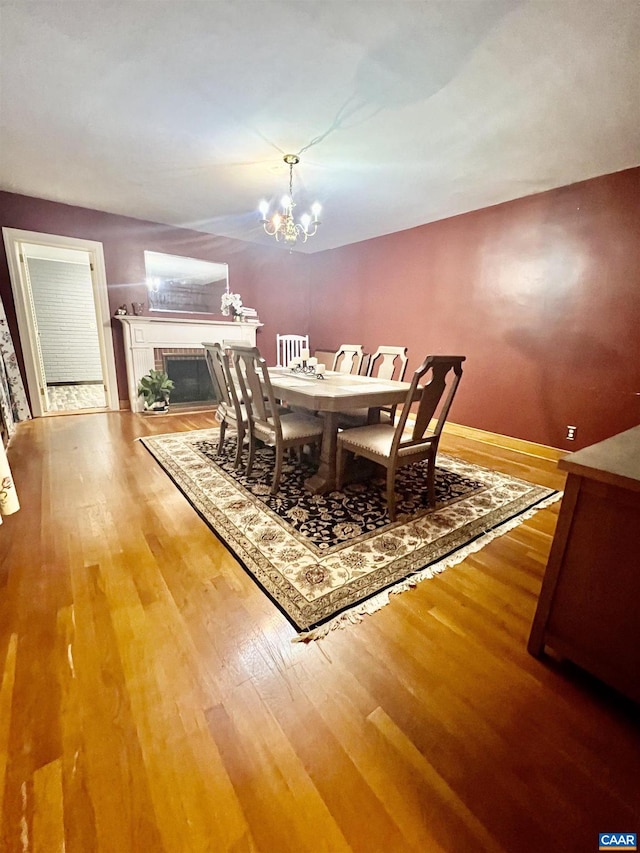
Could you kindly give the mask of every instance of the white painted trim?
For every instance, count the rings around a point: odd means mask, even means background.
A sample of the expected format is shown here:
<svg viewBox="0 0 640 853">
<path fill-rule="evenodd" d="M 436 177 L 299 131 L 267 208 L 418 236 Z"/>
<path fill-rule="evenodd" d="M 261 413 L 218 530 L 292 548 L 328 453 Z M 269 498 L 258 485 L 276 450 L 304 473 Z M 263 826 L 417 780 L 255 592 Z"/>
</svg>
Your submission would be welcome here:
<svg viewBox="0 0 640 853">
<path fill-rule="evenodd" d="M 32 311 L 24 285 L 20 263 L 20 247 L 23 242 L 64 249 L 75 249 L 89 253 L 93 268 L 92 280 L 103 375 L 107 390 L 107 409 L 119 410 L 112 328 L 108 300 L 106 273 L 102 243 L 78 238 L 60 236 L 3 227 L 3 234 L 13 293 L 17 319 L 33 413 L 37 417 L 46 414 L 42 405 L 40 391 L 43 380 L 40 373 Z"/>
<path fill-rule="evenodd" d="M 89 264 L 86 250 L 65 249 L 55 246 L 51 246 L 40 244 L 32 244 L 25 242 L 22 243 L 26 256 L 31 259 L 39 259 L 78 264 L 86 266 Z"/>
<path fill-rule="evenodd" d="M 94 249 L 89 251 L 93 257 L 93 274 L 92 278 L 98 323 L 100 331 L 101 351 L 104 373 L 107 384 L 107 405 L 110 410 L 119 410 L 119 397 L 118 393 L 112 329 L 108 298 L 107 279 L 102 242 L 93 243 Z"/>
</svg>

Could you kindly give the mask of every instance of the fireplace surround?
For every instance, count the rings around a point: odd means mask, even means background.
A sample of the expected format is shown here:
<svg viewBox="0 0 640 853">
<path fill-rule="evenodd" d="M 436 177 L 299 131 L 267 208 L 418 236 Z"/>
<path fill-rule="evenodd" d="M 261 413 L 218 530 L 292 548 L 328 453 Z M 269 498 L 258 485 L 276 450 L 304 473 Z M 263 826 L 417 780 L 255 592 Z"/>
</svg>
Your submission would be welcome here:
<svg viewBox="0 0 640 853">
<path fill-rule="evenodd" d="M 249 346 L 256 346 L 256 334 L 259 324 L 253 324 L 224 321 L 190 320 L 186 319 L 127 315 L 116 317 L 123 325 L 125 355 L 129 401 L 132 411 L 143 411 L 142 401 L 138 398 L 137 389 L 139 380 L 153 368 L 157 367 L 156 350 L 165 351 L 174 351 L 177 355 L 203 355 L 202 342 L 222 343 L 226 340 L 243 341 Z"/>
</svg>

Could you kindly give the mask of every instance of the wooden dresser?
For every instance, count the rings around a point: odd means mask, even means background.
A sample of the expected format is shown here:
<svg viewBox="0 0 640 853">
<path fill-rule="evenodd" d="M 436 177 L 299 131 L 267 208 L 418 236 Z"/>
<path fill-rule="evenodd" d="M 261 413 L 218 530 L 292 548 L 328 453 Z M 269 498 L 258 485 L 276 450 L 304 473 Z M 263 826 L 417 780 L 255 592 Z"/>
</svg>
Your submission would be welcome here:
<svg viewBox="0 0 640 853">
<path fill-rule="evenodd" d="M 635 701 L 640 702 L 640 430 L 640 426 L 562 458 L 557 464 L 569 474 L 528 645 L 531 655 L 541 656 L 546 646 L 585 669 Z"/>
</svg>

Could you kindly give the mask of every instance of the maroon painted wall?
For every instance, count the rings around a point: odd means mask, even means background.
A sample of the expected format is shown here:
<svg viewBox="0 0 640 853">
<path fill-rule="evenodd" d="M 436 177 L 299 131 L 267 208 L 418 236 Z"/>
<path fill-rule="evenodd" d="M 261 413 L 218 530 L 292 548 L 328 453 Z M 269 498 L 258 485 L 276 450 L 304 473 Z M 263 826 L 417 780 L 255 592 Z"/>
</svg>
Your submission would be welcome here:
<svg viewBox="0 0 640 853">
<path fill-rule="evenodd" d="M 408 345 L 411 370 L 429 353 L 465 354 L 465 372 L 450 418 L 458 423 L 571 450 L 593 443 L 640 423 L 640 168 L 635 168 L 313 256 L 310 302 L 310 333 L 314 348 L 333 349 L 343 342 L 362 343 L 370 353 L 380 344 Z M 567 424 L 578 426 L 577 440 L 569 443 L 564 438 Z"/>
<path fill-rule="evenodd" d="M 146 302 L 144 249 L 229 263 L 230 290 L 242 294 L 243 303 L 257 308 L 264 327 L 258 331 L 258 344 L 267 359 L 275 364 L 275 336 L 277 332 L 296 332 L 307 329 L 308 321 L 308 257 L 287 254 L 278 247 L 263 247 L 241 241 L 53 202 L 0 191 L 0 226 L 98 241 L 103 244 L 111 315 L 122 302 L 130 308 L 133 301 Z M 0 249 L 0 293 L 5 307 L 24 377 L 24 370 L 5 251 L 3 243 Z M 120 400 L 128 399 L 121 323 L 112 319 L 119 395 Z"/>
</svg>

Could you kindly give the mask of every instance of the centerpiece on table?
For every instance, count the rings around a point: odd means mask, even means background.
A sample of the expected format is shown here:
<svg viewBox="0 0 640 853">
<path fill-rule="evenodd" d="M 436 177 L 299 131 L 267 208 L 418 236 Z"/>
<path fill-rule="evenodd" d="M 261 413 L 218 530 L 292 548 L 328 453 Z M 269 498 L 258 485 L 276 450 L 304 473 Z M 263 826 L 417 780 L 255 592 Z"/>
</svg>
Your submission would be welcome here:
<svg viewBox="0 0 640 853">
<path fill-rule="evenodd" d="M 309 349 L 303 348 L 299 357 L 292 358 L 287 367 L 294 373 L 307 375 L 323 380 L 326 368 L 324 364 L 319 364 L 317 358 L 311 357 Z"/>
<path fill-rule="evenodd" d="M 241 321 L 243 316 L 242 309 L 242 299 L 239 293 L 224 292 L 222 296 L 221 301 L 221 311 L 224 316 L 232 316 L 235 321 Z"/>
</svg>

